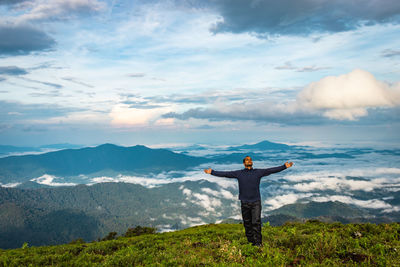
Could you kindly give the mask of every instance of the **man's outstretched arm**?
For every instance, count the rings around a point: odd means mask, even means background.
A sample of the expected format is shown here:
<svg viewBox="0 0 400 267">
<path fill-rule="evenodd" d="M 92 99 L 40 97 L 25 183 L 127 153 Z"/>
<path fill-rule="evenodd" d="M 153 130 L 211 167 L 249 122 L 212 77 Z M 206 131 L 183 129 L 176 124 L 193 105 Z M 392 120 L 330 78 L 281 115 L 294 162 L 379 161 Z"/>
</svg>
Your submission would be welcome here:
<svg viewBox="0 0 400 267">
<path fill-rule="evenodd" d="M 210 174 L 214 176 L 230 178 L 236 178 L 237 176 L 237 171 L 217 171 L 213 170 L 210 168 L 206 169 L 204 169 L 204 171 L 205 173 Z"/>
<path fill-rule="evenodd" d="M 293 166 L 293 162 L 285 162 L 285 164 L 281 165 L 281 166 L 269 168 L 267 169 L 263 169 L 263 176 L 266 176 L 270 174 L 276 173 L 291 167 Z"/>
</svg>

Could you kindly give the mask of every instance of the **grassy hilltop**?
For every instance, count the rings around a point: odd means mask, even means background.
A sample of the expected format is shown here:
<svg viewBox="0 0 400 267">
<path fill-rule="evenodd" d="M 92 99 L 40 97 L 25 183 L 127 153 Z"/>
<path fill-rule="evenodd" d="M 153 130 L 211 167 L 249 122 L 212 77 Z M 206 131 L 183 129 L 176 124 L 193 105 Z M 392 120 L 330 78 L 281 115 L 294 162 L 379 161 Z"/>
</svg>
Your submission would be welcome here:
<svg viewBox="0 0 400 267">
<path fill-rule="evenodd" d="M 260 248 L 254 247 L 248 244 L 244 235 L 243 225 L 237 224 L 231 224 L 205 225 L 167 233 L 148 234 L 132 237 L 118 237 L 112 240 L 88 243 L 77 242 L 69 244 L 54 246 L 32 247 L 26 245 L 22 248 L 10 250 L 0 250 L 0 266 L 99 266 L 118 266 L 165 265 L 206 266 L 210 265 L 229 266 L 371 266 L 400 266 L 400 224 L 349 224 L 333 223 L 329 224 L 316 221 L 310 221 L 306 223 L 290 223 L 277 227 L 272 227 L 267 225 L 263 227 L 263 237 L 264 247 Z"/>
</svg>

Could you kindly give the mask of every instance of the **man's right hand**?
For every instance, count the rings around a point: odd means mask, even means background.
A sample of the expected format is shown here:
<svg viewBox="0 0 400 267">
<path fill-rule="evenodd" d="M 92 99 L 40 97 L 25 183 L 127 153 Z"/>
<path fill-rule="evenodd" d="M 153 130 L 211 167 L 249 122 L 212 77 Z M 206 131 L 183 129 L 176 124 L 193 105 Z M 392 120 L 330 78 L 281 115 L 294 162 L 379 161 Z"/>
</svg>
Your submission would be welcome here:
<svg viewBox="0 0 400 267">
<path fill-rule="evenodd" d="M 207 169 L 204 169 L 204 172 L 208 174 L 211 174 L 212 170 L 211 168 Z"/>
<path fill-rule="evenodd" d="M 289 168 L 293 166 L 293 162 L 285 162 L 286 169 L 287 168 Z"/>
</svg>

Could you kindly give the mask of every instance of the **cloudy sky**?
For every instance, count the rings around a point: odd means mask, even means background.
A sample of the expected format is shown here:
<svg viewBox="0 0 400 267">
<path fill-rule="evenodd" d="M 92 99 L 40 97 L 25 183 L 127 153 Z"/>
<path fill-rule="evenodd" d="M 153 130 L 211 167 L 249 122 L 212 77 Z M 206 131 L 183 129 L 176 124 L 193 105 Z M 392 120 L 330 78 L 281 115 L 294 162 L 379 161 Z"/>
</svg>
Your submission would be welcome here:
<svg viewBox="0 0 400 267">
<path fill-rule="evenodd" d="M 264 140 L 292 143 L 370 144 L 400 145 L 400 0 L 257 0 L 251 1 L 227 0 L 104 1 L 98 0 L 0 0 L 0 145 L 39 145 L 65 142 L 88 145 L 109 142 L 124 145 L 182 143 L 252 143 Z"/>
</svg>

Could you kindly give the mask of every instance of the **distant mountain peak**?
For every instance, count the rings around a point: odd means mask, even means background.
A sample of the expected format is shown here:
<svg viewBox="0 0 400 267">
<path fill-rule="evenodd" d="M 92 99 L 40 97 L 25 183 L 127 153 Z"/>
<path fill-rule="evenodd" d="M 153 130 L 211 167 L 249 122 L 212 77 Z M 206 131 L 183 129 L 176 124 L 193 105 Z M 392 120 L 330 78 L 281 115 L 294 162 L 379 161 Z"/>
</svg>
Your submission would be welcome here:
<svg viewBox="0 0 400 267">
<path fill-rule="evenodd" d="M 106 144 L 102 144 L 95 147 L 96 148 L 109 148 L 122 147 L 114 144 L 108 143 L 104 143 Z"/>
<path fill-rule="evenodd" d="M 284 150 L 291 149 L 291 146 L 284 144 L 271 142 L 267 140 L 266 140 L 253 144 L 246 144 L 241 146 L 231 147 L 230 150 L 243 149 L 248 149 L 267 150 L 273 150 L 277 149 L 280 150 Z"/>
</svg>

